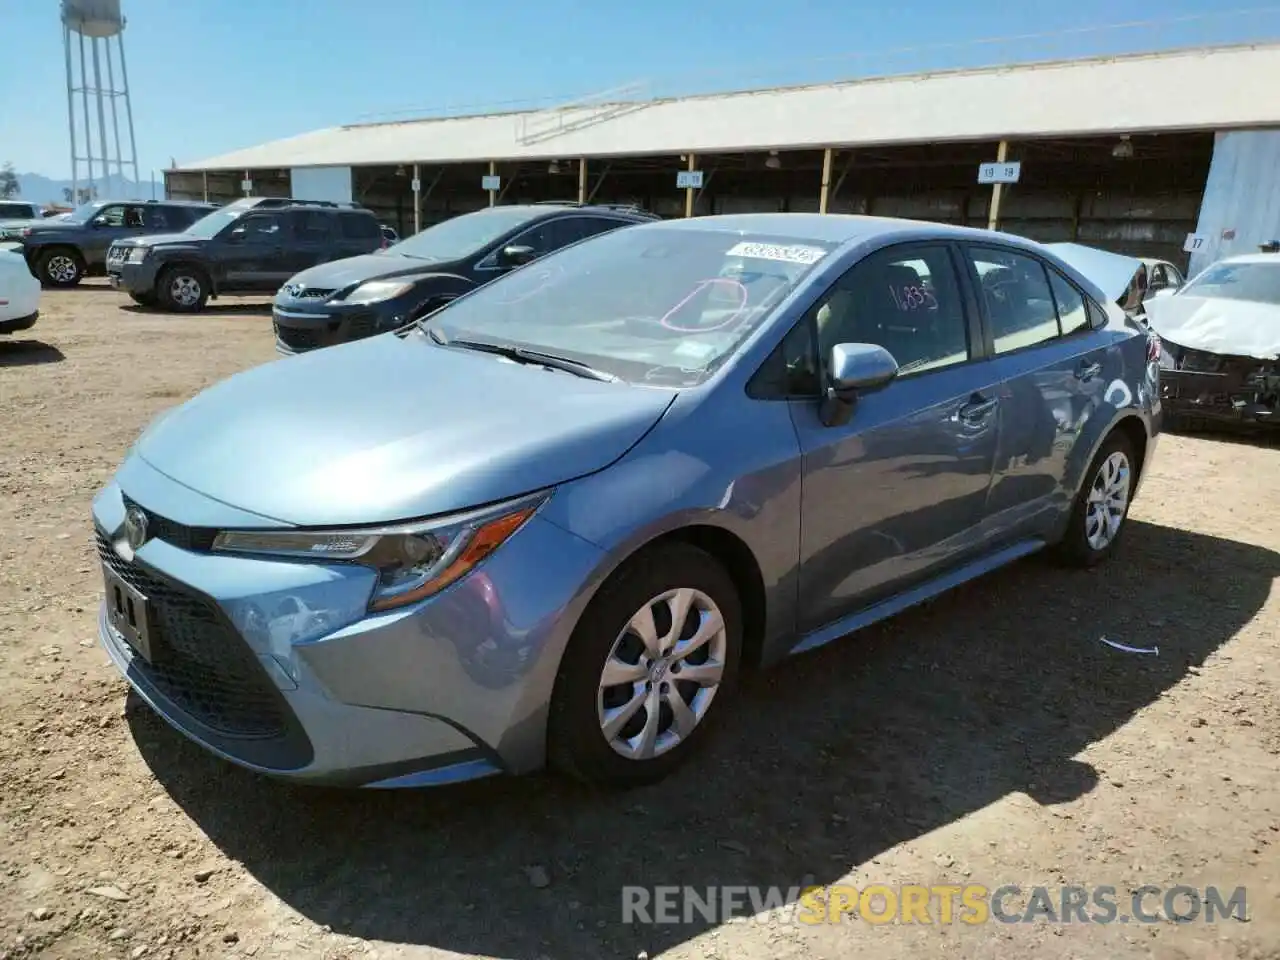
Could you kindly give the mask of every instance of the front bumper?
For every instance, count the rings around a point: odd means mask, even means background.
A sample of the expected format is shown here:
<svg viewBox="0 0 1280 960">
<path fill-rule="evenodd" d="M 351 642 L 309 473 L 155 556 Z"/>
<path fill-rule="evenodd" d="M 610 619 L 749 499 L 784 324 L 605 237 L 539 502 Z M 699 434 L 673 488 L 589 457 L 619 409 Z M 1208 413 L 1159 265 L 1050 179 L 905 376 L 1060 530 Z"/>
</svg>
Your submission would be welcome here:
<svg viewBox="0 0 1280 960">
<path fill-rule="evenodd" d="M 1225 372 L 1204 372 L 1163 368 L 1160 372 L 1161 392 L 1161 404 L 1167 416 L 1246 426 L 1280 426 L 1280 418 L 1275 403 L 1260 402 L 1258 392 L 1248 384 L 1241 370 L 1229 370 Z"/>
<path fill-rule="evenodd" d="M 287 356 L 361 339 L 398 328 L 404 324 L 404 306 L 394 301 L 370 304 L 352 305 L 337 303 L 300 304 L 291 302 L 287 304 L 273 303 L 272 314 L 277 352 Z"/>
<path fill-rule="evenodd" d="M 263 517 L 254 525 L 244 514 L 192 494 L 132 457 L 94 501 L 93 513 L 102 563 L 147 596 L 153 645 L 151 662 L 134 653 L 104 614 L 99 619 L 99 638 L 111 659 L 138 694 L 175 728 L 219 757 L 264 774 L 306 782 L 351 786 L 419 786 L 536 769 L 545 763 L 545 717 L 561 653 L 581 605 L 575 601 L 600 560 L 599 550 L 536 516 L 480 567 L 449 589 L 410 608 L 370 616 L 366 610 L 375 574 L 357 565 L 278 561 L 213 554 L 206 549 L 217 525 L 279 526 Z M 121 538 L 127 499 L 146 508 L 152 537 L 127 561 L 115 543 Z"/>
<path fill-rule="evenodd" d="M 159 265 L 150 258 L 140 263 L 112 260 L 106 260 L 106 276 L 111 287 L 136 295 L 146 295 L 154 292 Z"/>
</svg>

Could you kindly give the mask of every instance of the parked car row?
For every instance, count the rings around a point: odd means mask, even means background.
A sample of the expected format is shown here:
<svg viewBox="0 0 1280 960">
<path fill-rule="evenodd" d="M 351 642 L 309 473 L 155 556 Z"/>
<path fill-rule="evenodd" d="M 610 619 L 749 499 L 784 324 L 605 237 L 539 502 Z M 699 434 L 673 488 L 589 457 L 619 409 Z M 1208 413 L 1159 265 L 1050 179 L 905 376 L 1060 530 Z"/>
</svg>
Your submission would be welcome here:
<svg viewBox="0 0 1280 960">
<path fill-rule="evenodd" d="M 91 508 L 106 588 L 98 630 L 103 647 L 137 693 L 171 725 L 216 755 L 260 773 L 311 783 L 405 788 L 534 770 L 547 763 L 587 781 L 628 786 L 670 775 L 723 720 L 740 673 L 812 649 L 1036 551 L 1051 550 L 1071 565 L 1093 566 L 1114 552 L 1160 435 L 1158 339 L 1083 272 L 1041 244 L 989 231 L 869 217 L 769 214 L 654 221 L 595 207 L 500 207 L 451 220 L 386 251 L 303 271 L 276 307 L 340 328 L 358 311 L 373 311 L 372 337 L 249 369 L 162 414 L 146 428 Z"/>
</svg>

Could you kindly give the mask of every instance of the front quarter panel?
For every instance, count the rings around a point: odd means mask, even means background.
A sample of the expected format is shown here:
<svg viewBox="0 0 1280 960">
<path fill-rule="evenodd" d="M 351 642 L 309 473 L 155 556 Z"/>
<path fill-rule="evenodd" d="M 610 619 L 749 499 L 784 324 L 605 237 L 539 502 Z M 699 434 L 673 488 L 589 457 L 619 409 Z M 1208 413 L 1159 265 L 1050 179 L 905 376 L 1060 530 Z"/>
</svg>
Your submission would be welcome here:
<svg viewBox="0 0 1280 960">
<path fill-rule="evenodd" d="M 544 517 L 605 551 L 592 580 L 592 590 L 642 547 L 658 538 L 694 526 L 713 526 L 738 538 L 754 556 L 764 588 L 765 614 L 762 656 L 775 660 L 780 643 L 793 635 L 798 571 L 801 479 L 797 437 L 786 402 L 752 401 L 730 380 L 716 389 L 701 388 L 681 394 L 661 421 L 627 456 L 606 470 L 577 481 L 558 492 L 548 505 Z"/>
</svg>

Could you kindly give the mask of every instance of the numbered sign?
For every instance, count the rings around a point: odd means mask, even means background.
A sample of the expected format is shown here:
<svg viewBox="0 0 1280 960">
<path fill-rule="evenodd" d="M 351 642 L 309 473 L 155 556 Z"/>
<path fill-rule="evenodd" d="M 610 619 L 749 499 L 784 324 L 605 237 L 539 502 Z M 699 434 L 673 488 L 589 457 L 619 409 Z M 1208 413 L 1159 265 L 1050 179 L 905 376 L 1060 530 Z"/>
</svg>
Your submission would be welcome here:
<svg viewBox="0 0 1280 960">
<path fill-rule="evenodd" d="M 1204 235 L 1192 233 L 1187 235 L 1183 248 L 1183 252 L 1194 253 L 1200 251 L 1206 243 L 1207 239 Z"/>
<path fill-rule="evenodd" d="M 419 178 L 414 178 L 411 182 L 411 186 L 412 192 L 417 193 L 421 192 L 421 182 Z"/>
<path fill-rule="evenodd" d="M 489 191 L 499 191 L 501 184 L 501 177 L 497 175 L 486 175 L 482 177 L 482 189 Z"/>
<path fill-rule="evenodd" d="M 247 193 L 251 191 L 253 186 L 253 180 L 245 179 L 241 181 L 241 187 L 242 191 Z"/>
<path fill-rule="evenodd" d="M 1015 183 L 1019 181 L 1021 165 L 1019 161 L 1002 163 L 982 163 L 979 168 L 977 182 L 986 185 L 1001 183 Z"/>
<path fill-rule="evenodd" d="M 695 170 L 693 171 L 682 171 L 677 173 L 677 189 L 701 189 L 703 185 L 703 175 L 702 171 Z"/>
</svg>

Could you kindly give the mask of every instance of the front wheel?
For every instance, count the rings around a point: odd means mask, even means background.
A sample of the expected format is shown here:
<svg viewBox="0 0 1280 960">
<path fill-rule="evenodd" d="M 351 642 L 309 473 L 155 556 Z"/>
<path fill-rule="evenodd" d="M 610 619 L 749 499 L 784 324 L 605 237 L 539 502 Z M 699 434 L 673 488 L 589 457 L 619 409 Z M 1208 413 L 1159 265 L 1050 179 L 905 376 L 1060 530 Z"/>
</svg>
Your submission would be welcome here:
<svg viewBox="0 0 1280 960">
<path fill-rule="evenodd" d="M 715 558 L 688 544 L 674 544 L 653 548 L 634 559 L 593 599 L 574 632 L 564 656 L 551 705 L 549 748 L 553 765 L 581 780 L 608 786 L 629 786 L 661 780 L 685 760 L 708 734 L 735 685 L 742 646 L 741 603 L 732 580 Z"/>
<path fill-rule="evenodd" d="M 1090 567 L 1100 562 L 1113 552 L 1123 532 L 1136 478 L 1136 460 L 1132 444 L 1123 433 L 1116 431 L 1109 436 L 1096 455 L 1086 474 L 1086 480 L 1075 502 L 1065 537 L 1058 546 L 1059 557 L 1073 566 Z"/>
<path fill-rule="evenodd" d="M 40 254 L 37 262 L 39 279 L 45 286 L 67 288 L 77 286 L 84 276 L 85 269 L 83 261 L 75 250 L 68 248 L 54 248 Z"/>
<path fill-rule="evenodd" d="M 157 296 L 162 306 L 174 312 L 197 312 L 205 306 L 210 293 L 209 280 L 202 270 L 193 267 L 175 266 L 167 269 L 162 273 L 157 283 Z"/>
</svg>

